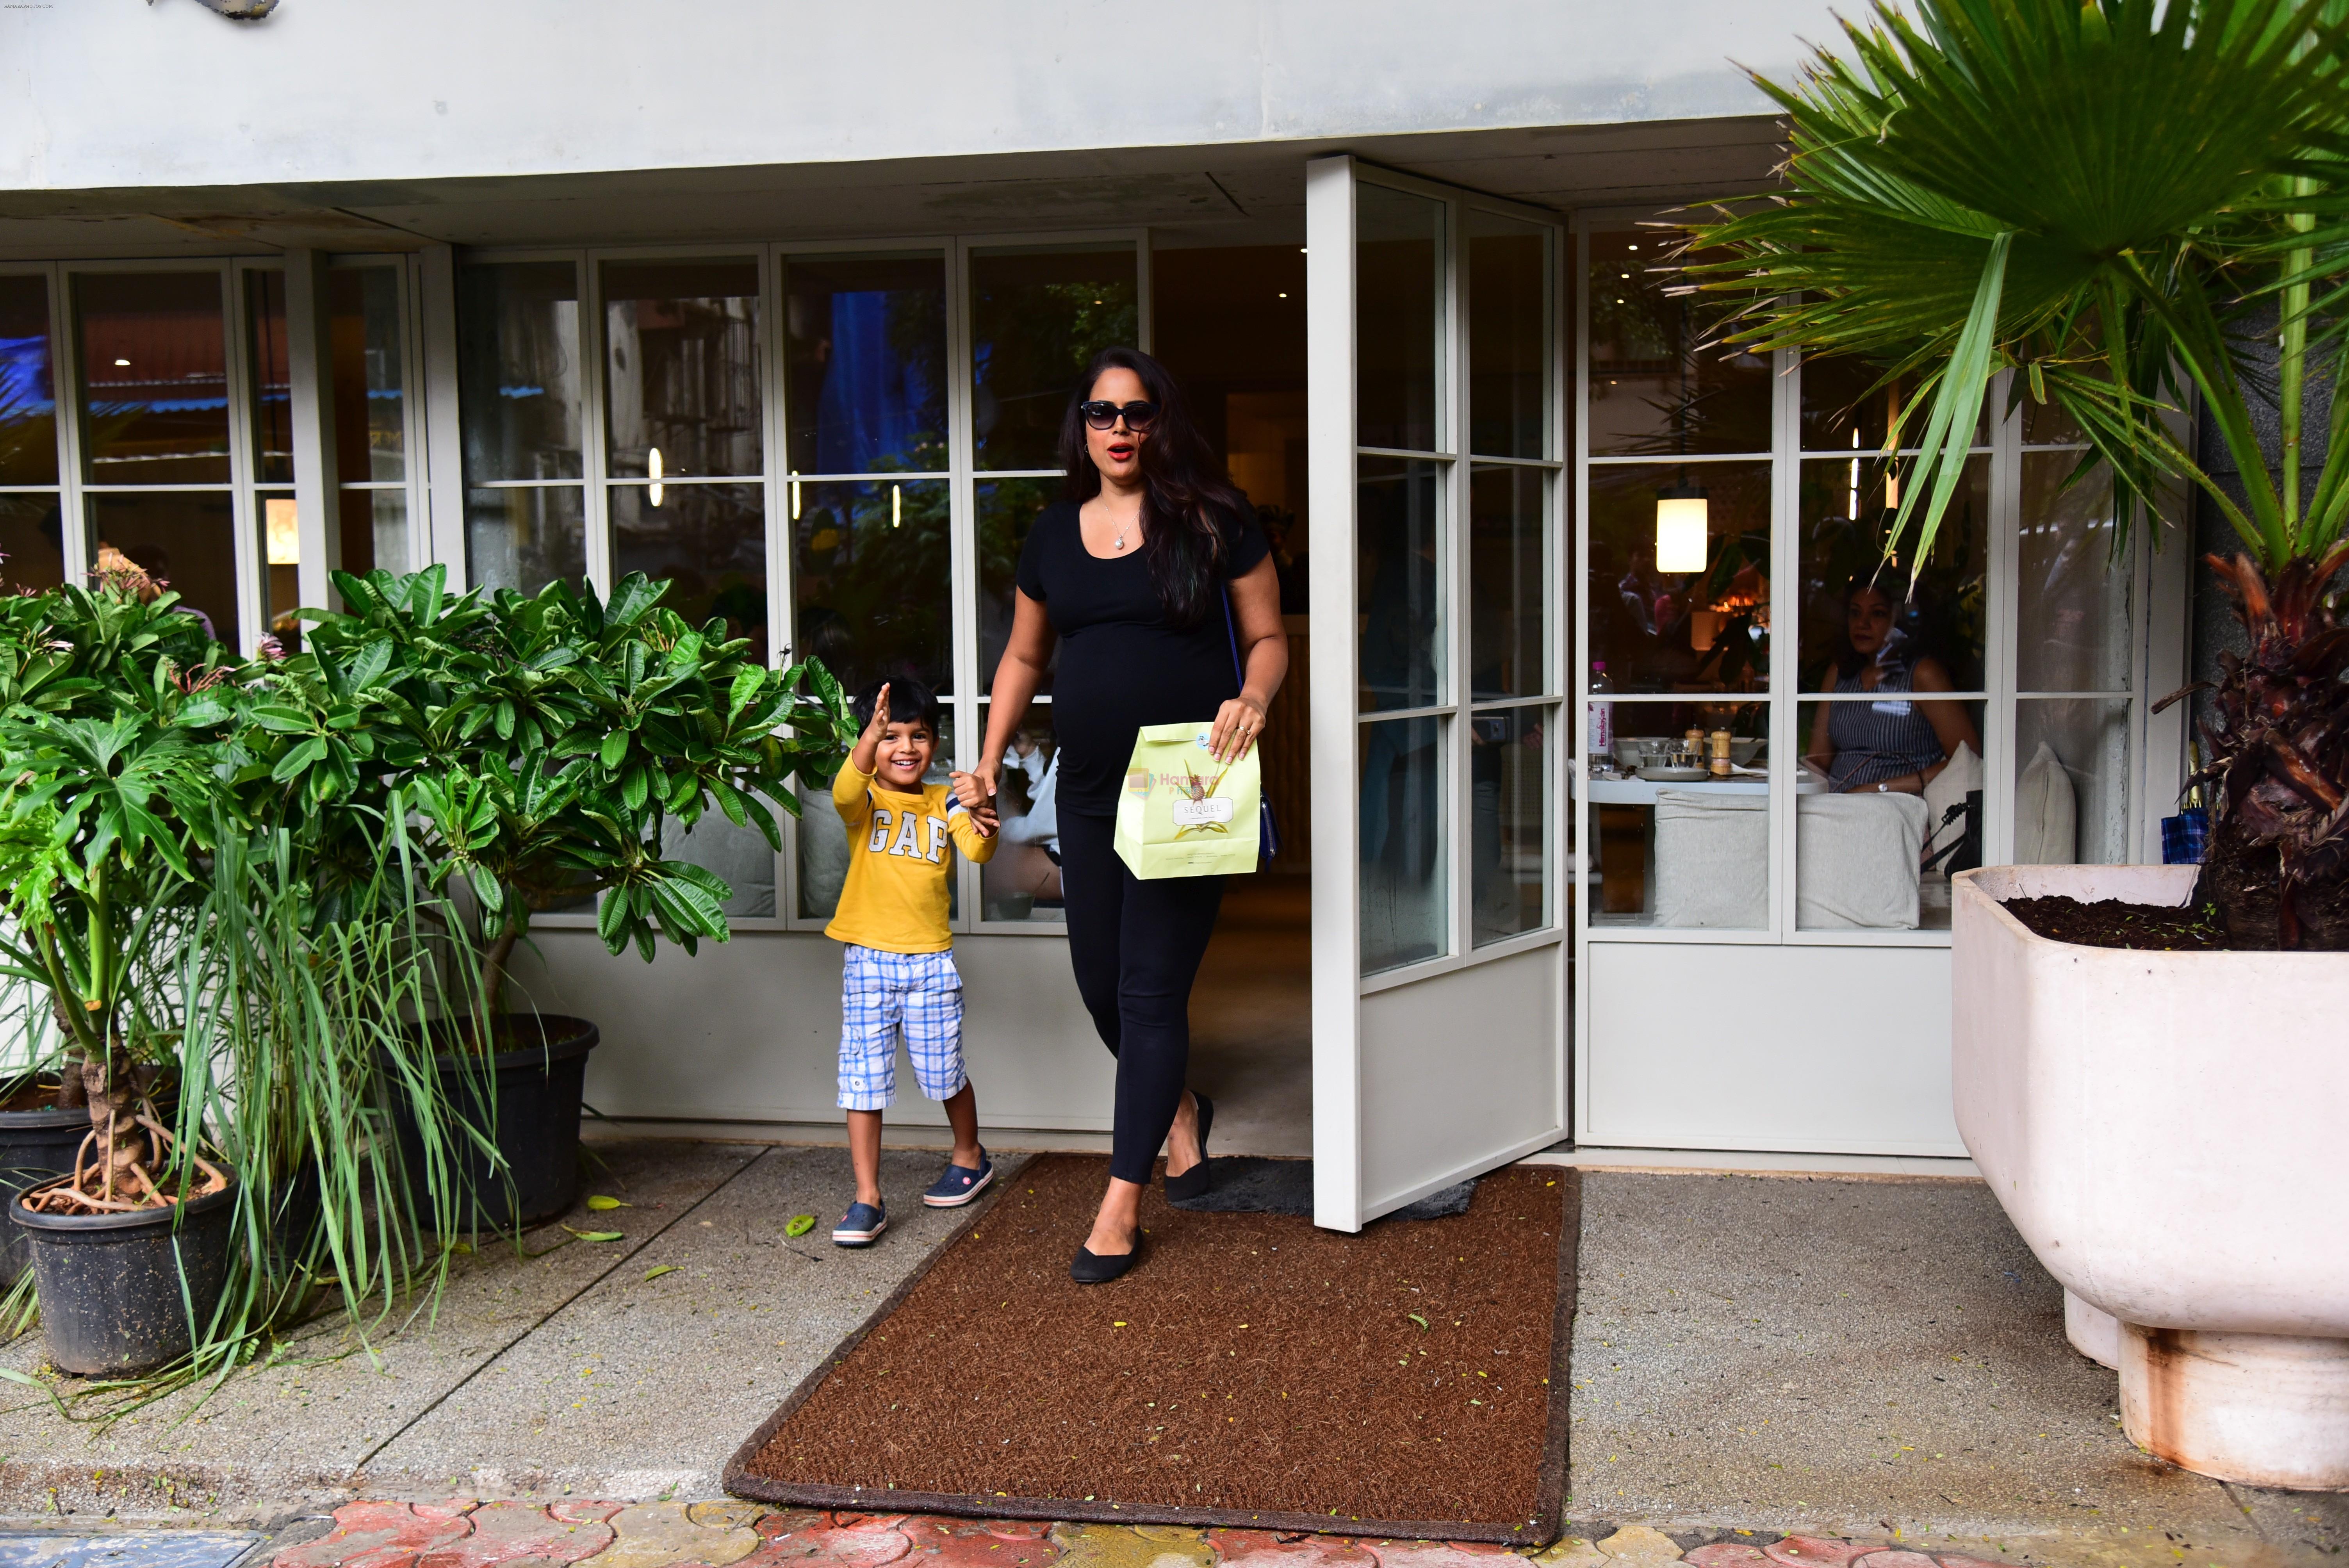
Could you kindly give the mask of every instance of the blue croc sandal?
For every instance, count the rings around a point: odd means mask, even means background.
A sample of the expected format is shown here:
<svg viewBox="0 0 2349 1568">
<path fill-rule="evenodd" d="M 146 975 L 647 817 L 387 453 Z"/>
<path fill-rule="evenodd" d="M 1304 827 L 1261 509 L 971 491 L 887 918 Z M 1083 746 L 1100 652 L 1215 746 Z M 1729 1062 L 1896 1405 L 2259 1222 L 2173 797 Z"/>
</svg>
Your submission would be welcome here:
<svg viewBox="0 0 2349 1568">
<path fill-rule="evenodd" d="M 991 1181 L 994 1165 L 982 1148 L 980 1161 L 976 1169 L 950 1164 L 936 1183 L 923 1193 L 923 1202 L 928 1206 L 941 1208 L 959 1207 L 970 1202 Z"/>
<path fill-rule="evenodd" d="M 833 1232 L 834 1244 L 845 1247 L 863 1247 L 870 1244 L 888 1227 L 885 1206 L 854 1202 Z"/>
</svg>

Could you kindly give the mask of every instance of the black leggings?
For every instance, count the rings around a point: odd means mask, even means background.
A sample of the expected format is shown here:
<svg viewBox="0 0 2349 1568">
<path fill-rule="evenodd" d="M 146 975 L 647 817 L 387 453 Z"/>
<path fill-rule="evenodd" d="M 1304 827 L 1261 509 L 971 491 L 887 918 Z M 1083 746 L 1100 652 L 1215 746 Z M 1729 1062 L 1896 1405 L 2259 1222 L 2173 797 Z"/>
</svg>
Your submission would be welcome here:
<svg viewBox="0 0 2349 1568">
<path fill-rule="evenodd" d="M 1190 991 L 1215 923 L 1226 880 L 1222 875 L 1137 880 L 1114 851 L 1112 821 L 1062 810 L 1058 820 L 1070 951 L 1076 984 L 1098 1032 L 1117 1060 L 1112 1176 L 1145 1185 L 1174 1119 L 1185 1084 L 1189 1042 L 1187 1011 Z"/>
</svg>

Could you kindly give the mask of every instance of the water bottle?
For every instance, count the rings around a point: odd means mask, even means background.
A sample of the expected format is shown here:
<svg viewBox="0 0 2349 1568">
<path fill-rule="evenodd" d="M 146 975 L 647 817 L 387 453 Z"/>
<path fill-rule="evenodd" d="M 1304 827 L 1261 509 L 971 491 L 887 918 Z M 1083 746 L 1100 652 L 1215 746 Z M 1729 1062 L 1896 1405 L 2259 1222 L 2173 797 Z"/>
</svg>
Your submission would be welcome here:
<svg viewBox="0 0 2349 1568">
<path fill-rule="evenodd" d="M 1603 694 L 1611 694 L 1616 688 L 1607 674 L 1605 661 L 1593 661 L 1589 688 L 1591 699 L 1588 705 L 1587 762 L 1592 766 L 1599 766 L 1610 761 L 1615 734 L 1612 701 L 1600 700 Z"/>
</svg>

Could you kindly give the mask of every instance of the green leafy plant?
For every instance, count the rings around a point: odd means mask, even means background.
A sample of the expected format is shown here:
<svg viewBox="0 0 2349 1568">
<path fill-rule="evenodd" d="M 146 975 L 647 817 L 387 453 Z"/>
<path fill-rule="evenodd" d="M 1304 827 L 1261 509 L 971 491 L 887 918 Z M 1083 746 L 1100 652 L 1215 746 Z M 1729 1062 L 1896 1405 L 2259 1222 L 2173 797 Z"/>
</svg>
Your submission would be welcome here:
<svg viewBox="0 0 2349 1568">
<path fill-rule="evenodd" d="M 1682 276 L 1729 307 L 1728 343 L 1857 356 L 1919 387 L 1885 449 L 1921 448 L 1884 547 L 1921 563 L 1960 482 L 1974 423 L 1993 375 L 2013 372 L 2013 397 L 2060 407 L 2092 447 L 2074 480 L 2106 467 L 2124 504 L 2120 534 L 2159 517 L 2178 480 L 2207 495 L 2242 542 L 2232 561 L 2210 560 L 2251 634 L 2252 655 L 2228 665 L 2203 739 L 2220 811 L 2202 884 L 2240 944 L 2349 946 L 2349 735 L 2334 696 L 2349 656 L 2323 589 L 2349 557 L 2349 402 L 2333 401 L 2324 462 L 2312 473 L 2304 457 L 2311 387 L 2339 379 L 2349 285 L 2349 86 L 2343 72 L 2349 9 L 2343 0 L 1925 0 L 1899 9 L 1879 1 L 1866 22 L 1846 24 L 1843 54 L 1820 51 L 1796 85 L 1756 81 L 1785 111 L 1792 147 L 1783 188 L 1689 230 Z M 2232 485 L 2196 463 L 2175 423 L 2196 400 L 2240 476 Z M 2250 350 L 2261 340 L 2277 345 L 2272 373 Z M 2277 438 L 2260 436 L 2270 407 Z"/>
<path fill-rule="evenodd" d="M 502 1015 L 509 964 L 535 912 L 595 900 L 599 935 L 615 954 L 631 946 L 649 961 L 661 936 L 687 949 L 730 935 L 723 906 L 732 892 L 715 873 L 667 852 L 667 826 L 689 830 L 712 811 L 781 847 L 771 802 L 798 811 L 794 782 L 826 785 L 856 733 L 840 685 L 814 660 L 776 671 L 750 657 L 749 639 L 727 639 L 722 620 L 696 628 L 659 603 L 668 586 L 632 573 L 605 600 L 557 582 L 538 593 L 449 594 L 437 567 L 410 577 L 336 575 L 345 612 L 313 613 L 306 652 L 267 677 L 268 698 L 250 714 L 269 737 L 249 768 L 325 810 L 360 801 L 365 779 L 393 779 L 411 793 L 422 833 L 425 877 L 433 887 L 460 886 L 476 903 L 482 972 L 478 1024 L 490 1030 Z"/>
</svg>

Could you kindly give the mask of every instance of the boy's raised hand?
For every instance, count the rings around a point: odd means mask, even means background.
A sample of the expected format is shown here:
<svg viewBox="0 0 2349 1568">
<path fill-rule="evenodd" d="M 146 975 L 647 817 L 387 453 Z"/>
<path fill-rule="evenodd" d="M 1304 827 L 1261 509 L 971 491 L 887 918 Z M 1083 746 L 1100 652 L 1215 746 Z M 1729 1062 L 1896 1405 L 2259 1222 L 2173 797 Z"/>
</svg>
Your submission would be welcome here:
<svg viewBox="0 0 2349 1568">
<path fill-rule="evenodd" d="M 875 695 L 872 716 L 858 738 L 850 757 L 851 764 L 860 775 L 873 775 L 877 764 L 877 753 L 889 724 L 889 686 L 885 683 Z"/>
</svg>

